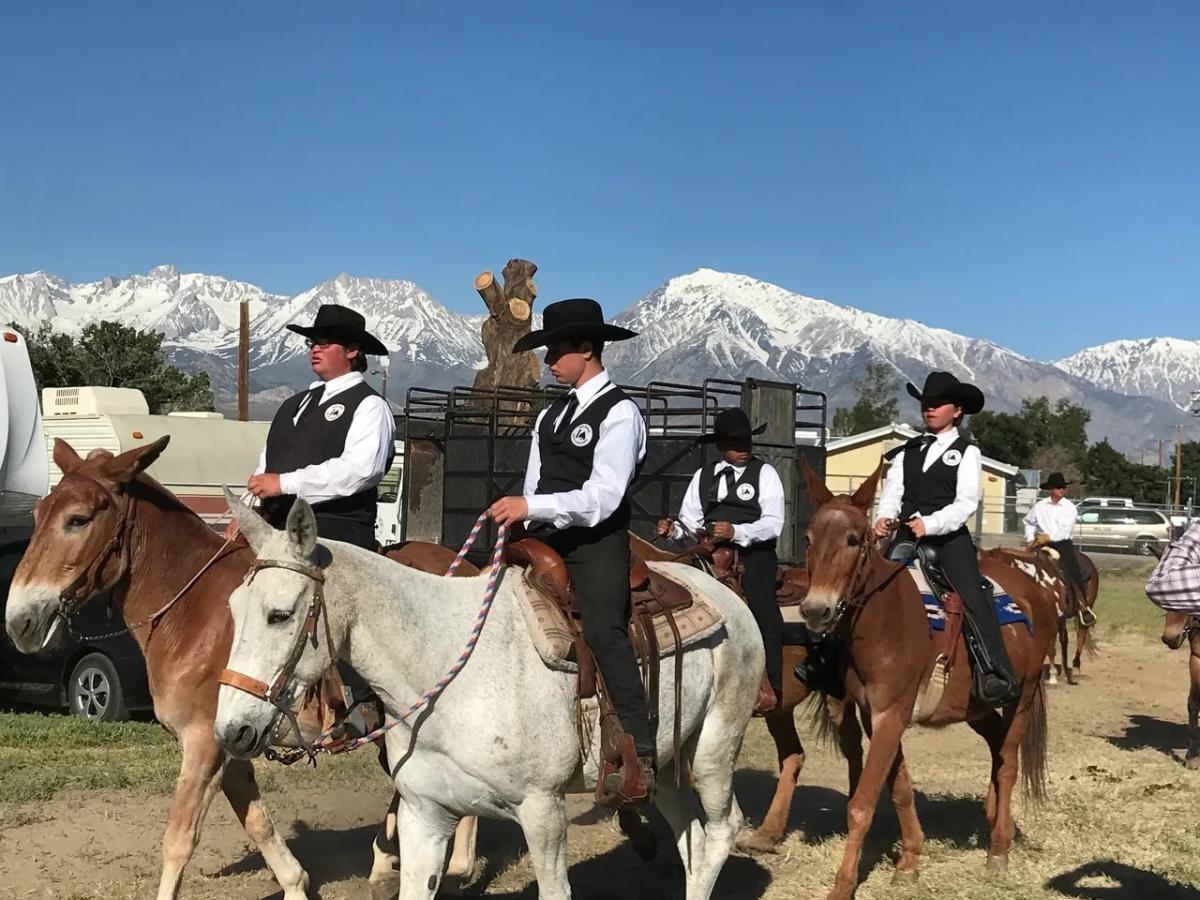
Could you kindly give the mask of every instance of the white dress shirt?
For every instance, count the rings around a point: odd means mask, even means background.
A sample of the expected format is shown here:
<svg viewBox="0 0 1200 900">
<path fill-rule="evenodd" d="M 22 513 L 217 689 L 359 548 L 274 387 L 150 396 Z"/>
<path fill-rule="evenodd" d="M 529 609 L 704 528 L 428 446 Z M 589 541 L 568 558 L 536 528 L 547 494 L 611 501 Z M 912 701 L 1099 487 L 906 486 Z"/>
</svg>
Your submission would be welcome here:
<svg viewBox="0 0 1200 900">
<path fill-rule="evenodd" d="M 290 472 L 280 473 L 280 490 L 285 495 L 293 495 L 314 503 L 351 496 L 378 484 L 391 466 L 395 451 L 395 420 L 387 403 L 381 396 L 373 395 L 363 399 L 356 408 L 347 434 L 343 454 L 327 461 Z M 302 401 L 292 421 L 295 425 L 311 401 L 320 404 L 365 381 L 361 372 L 351 372 L 325 382 L 315 381 L 309 387 L 310 391 L 323 385 L 325 391 L 316 397 L 311 393 Z M 266 472 L 266 450 L 264 446 L 255 475 Z"/>
<path fill-rule="evenodd" d="M 764 463 L 759 476 L 758 497 L 762 512 L 762 517 L 751 523 L 735 524 L 733 542 L 743 547 L 748 547 L 752 544 L 778 539 L 782 532 L 785 509 L 785 500 L 782 482 L 775 468 L 768 463 Z M 685 493 L 679 512 L 679 519 L 683 526 L 693 533 L 704 527 L 704 511 L 699 486 L 703 467 L 695 473 Z M 746 466 L 739 466 L 720 460 L 715 465 L 717 500 L 723 500 L 727 493 L 727 484 L 721 473 L 728 469 L 733 469 L 735 479 L 741 479 Z M 678 523 L 673 523 L 671 537 L 677 541 L 685 536 L 684 528 Z"/>
<path fill-rule="evenodd" d="M 957 466 L 956 496 L 954 500 L 944 508 L 926 516 L 917 513 L 915 517 L 923 518 L 927 535 L 934 536 L 949 534 L 964 526 L 977 511 L 980 501 L 982 456 L 978 447 L 972 444 L 963 451 L 961 460 Z M 879 517 L 893 519 L 900 514 L 904 489 L 904 461 L 907 451 L 902 451 L 892 460 L 879 504 Z M 957 428 L 951 428 L 937 435 L 926 452 L 922 470 L 927 471 L 959 437 Z"/>
<path fill-rule="evenodd" d="M 1049 497 L 1039 500 L 1031 509 L 1024 520 L 1026 541 L 1032 540 L 1038 532 L 1046 533 L 1053 542 L 1072 540 L 1078 510 L 1072 502 L 1063 497 L 1056 504 Z"/>
<path fill-rule="evenodd" d="M 631 399 L 613 407 L 599 427 L 595 445 L 592 472 L 580 489 L 552 494 L 535 494 L 541 470 L 538 436 L 540 425 L 547 410 L 542 410 L 535 421 L 523 493 L 529 507 L 528 522 L 545 522 L 560 530 L 571 526 L 594 527 L 615 513 L 646 454 L 646 429 L 640 410 Z M 605 370 L 573 390 L 578 402 L 572 418 L 573 422 L 597 398 L 614 387 Z M 565 408 L 554 424 L 558 427 Z"/>
</svg>

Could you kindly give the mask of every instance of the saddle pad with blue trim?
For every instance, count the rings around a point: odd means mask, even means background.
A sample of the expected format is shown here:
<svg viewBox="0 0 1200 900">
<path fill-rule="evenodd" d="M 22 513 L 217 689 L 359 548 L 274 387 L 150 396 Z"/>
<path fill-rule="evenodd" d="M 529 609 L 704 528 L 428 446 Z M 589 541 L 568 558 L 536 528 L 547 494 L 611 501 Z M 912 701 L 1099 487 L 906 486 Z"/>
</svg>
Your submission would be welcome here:
<svg viewBox="0 0 1200 900">
<path fill-rule="evenodd" d="M 944 610 L 939 600 L 929 585 L 923 569 L 914 561 L 908 565 L 909 572 L 920 591 L 931 631 L 944 631 L 946 622 Z M 1032 635 L 1032 624 L 1020 607 L 1008 594 L 1003 591 L 994 579 L 989 579 L 993 587 L 995 607 L 998 621 L 1001 626 L 1010 624 L 1023 623 Z"/>
</svg>

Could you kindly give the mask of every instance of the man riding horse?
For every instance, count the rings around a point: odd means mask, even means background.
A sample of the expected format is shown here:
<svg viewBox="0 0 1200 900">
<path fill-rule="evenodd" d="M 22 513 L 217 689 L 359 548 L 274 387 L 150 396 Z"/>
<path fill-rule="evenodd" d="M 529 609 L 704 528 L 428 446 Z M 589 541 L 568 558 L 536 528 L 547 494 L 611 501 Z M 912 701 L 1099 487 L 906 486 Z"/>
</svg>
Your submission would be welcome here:
<svg viewBox="0 0 1200 900">
<path fill-rule="evenodd" d="M 1026 543 L 1031 550 L 1046 546 L 1057 552 L 1059 566 L 1071 591 L 1075 593 L 1080 614 L 1087 611 L 1083 603 L 1086 592 L 1086 582 L 1072 538 L 1077 518 L 1077 507 L 1065 497 L 1068 483 L 1062 473 L 1055 472 L 1050 474 L 1040 489 L 1049 491 L 1049 496 L 1040 500 L 1031 508 L 1024 521 Z"/>
</svg>

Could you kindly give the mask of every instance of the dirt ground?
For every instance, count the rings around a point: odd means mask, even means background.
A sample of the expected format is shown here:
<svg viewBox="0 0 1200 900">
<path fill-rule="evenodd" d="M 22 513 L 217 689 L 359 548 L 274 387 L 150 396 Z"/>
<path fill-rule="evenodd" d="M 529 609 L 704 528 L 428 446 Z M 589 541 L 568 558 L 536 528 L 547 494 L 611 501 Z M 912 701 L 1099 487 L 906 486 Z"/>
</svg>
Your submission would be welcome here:
<svg viewBox="0 0 1200 900">
<path fill-rule="evenodd" d="M 893 889 L 889 882 L 898 830 L 888 801 L 881 804 L 861 871 L 860 897 L 1032 898 L 1066 897 L 1150 900 L 1200 898 L 1200 819 L 1195 812 L 1200 776 L 1180 764 L 1185 738 L 1186 658 L 1184 652 L 1169 653 L 1147 636 L 1126 634 L 1107 641 L 1099 658 L 1085 661 L 1081 685 L 1050 687 L 1050 798 L 1040 809 L 1017 802 L 1019 835 L 1007 874 L 985 877 L 981 799 L 987 770 L 985 745 L 966 726 L 909 732 L 906 745 L 927 842 L 918 886 Z M 135 784 L 122 791 L 72 791 L 47 802 L 23 804 L 0 820 L 0 888 L 7 897 L 128 898 L 153 896 L 159 871 L 158 847 L 170 797 L 143 793 Z M 312 776 L 291 770 L 271 776 L 267 804 L 325 900 L 369 897 L 370 841 L 389 798 L 384 778 L 365 761 L 352 761 L 341 782 L 314 792 Z M 774 857 L 731 857 L 716 890 L 723 899 L 821 897 L 829 887 L 845 840 L 845 769 L 832 749 L 813 745 L 793 805 L 790 835 Z M 608 817 L 577 797 L 570 831 L 571 877 L 575 897 L 587 900 L 682 897 L 682 872 L 664 824 L 658 819 L 663 848 L 657 860 L 645 864 L 625 845 Z M 239 900 L 278 897 L 278 888 L 219 796 L 184 885 L 185 897 Z M 484 822 L 479 839 L 487 870 L 471 893 L 507 898 L 536 898 L 536 889 L 518 830 L 508 823 Z M 737 782 L 738 796 L 749 817 L 761 816 L 773 787 L 774 755 L 764 728 L 754 722 Z"/>
</svg>

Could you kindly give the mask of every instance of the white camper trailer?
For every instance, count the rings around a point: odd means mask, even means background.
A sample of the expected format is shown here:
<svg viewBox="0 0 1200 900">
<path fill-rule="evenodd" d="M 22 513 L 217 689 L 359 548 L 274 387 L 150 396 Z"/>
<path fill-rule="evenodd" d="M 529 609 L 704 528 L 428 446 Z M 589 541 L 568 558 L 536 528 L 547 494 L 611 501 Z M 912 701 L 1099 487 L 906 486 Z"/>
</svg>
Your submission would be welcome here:
<svg viewBox="0 0 1200 900">
<path fill-rule="evenodd" d="M 48 491 L 48 472 L 36 386 L 25 340 L 19 333 L 3 328 L 0 332 L 0 379 L 4 383 L 0 394 L 0 531 L 0 544 L 27 537 L 32 533 L 32 508 Z"/>
</svg>

